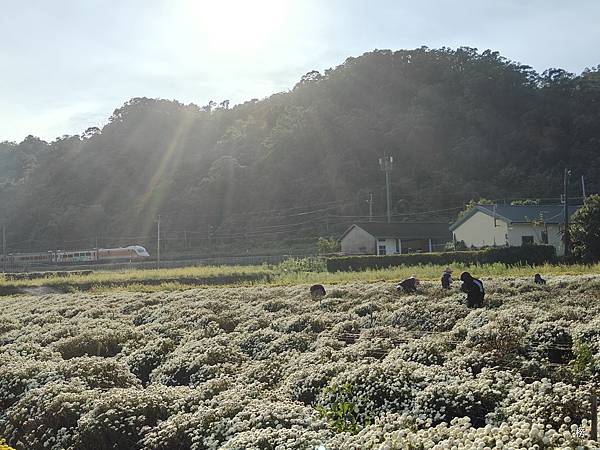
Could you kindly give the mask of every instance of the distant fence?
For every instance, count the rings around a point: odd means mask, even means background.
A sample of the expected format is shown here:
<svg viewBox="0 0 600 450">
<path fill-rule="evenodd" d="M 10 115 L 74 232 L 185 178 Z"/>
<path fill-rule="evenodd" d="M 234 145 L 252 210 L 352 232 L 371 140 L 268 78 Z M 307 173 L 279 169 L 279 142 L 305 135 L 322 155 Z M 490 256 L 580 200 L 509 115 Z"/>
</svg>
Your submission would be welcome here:
<svg viewBox="0 0 600 450">
<path fill-rule="evenodd" d="M 358 271 L 372 269 L 379 269 L 402 265 L 410 266 L 428 264 L 448 265 L 453 263 L 474 264 L 504 263 L 510 265 L 524 264 L 533 265 L 556 261 L 555 247 L 548 245 L 530 245 L 519 247 L 497 247 L 476 251 L 465 251 L 430 253 L 421 253 L 401 255 L 381 256 L 349 256 L 328 258 L 326 263 L 328 272 L 345 271 Z"/>
<path fill-rule="evenodd" d="M 172 259 L 176 256 L 170 256 L 169 259 L 161 259 L 160 268 L 172 268 L 196 266 L 221 265 L 250 265 L 277 264 L 289 258 L 300 258 L 307 257 L 307 255 L 242 255 L 238 256 L 220 256 L 204 258 Z M 92 262 L 84 264 L 54 265 L 55 264 L 37 265 L 33 265 L 13 264 L 7 265 L 7 272 L 13 272 L 51 271 L 64 270 L 72 271 L 75 270 L 113 270 L 136 269 L 152 269 L 157 267 L 157 262 L 154 258 L 149 260 L 126 262 Z"/>
</svg>

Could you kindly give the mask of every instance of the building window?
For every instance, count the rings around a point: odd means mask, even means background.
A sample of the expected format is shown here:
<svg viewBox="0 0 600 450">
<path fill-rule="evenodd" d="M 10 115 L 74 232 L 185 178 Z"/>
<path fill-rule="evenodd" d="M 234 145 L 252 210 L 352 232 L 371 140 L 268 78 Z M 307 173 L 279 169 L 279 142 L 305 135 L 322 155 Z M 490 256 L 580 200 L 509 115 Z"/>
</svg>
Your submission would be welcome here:
<svg viewBox="0 0 600 450">
<path fill-rule="evenodd" d="M 530 245 L 534 244 L 534 236 L 522 236 L 522 245 Z"/>
<path fill-rule="evenodd" d="M 378 248 L 378 254 L 381 255 L 386 255 L 386 246 L 384 245 L 379 245 Z"/>
<path fill-rule="evenodd" d="M 548 235 L 547 231 L 542 231 L 541 233 L 542 243 L 544 244 L 548 244 Z"/>
<path fill-rule="evenodd" d="M 384 242 L 387 240 L 384 238 L 378 238 L 378 241 L 380 242 Z"/>
<path fill-rule="evenodd" d="M 396 238 L 396 253 L 400 253 L 400 239 Z"/>
</svg>

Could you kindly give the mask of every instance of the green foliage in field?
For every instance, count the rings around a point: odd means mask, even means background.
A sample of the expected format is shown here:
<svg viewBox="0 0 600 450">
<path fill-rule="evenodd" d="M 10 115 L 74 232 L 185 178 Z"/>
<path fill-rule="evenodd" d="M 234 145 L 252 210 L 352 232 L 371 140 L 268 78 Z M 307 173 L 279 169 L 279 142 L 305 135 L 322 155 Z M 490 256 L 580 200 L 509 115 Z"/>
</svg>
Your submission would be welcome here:
<svg viewBox="0 0 600 450">
<path fill-rule="evenodd" d="M 317 250 L 319 254 L 323 254 L 334 253 L 340 251 L 340 244 L 338 240 L 334 237 L 319 237 L 317 244 Z"/>
<path fill-rule="evenodd" d="M 572 370 L 576 376 L 581 378 L 588 379 L 594 372 L 594 354 L 591 346 L 585 343 L 579 343 L 575 348 L 574 352 L 575 354 L 575 359 L 571 362 Z"/>
<path fill-rule="evenodd" d="M 365 417 L 361 412 L 358 404 L 353 402 L 353 387 L 350 383 L 346 383 L 340 386 L 329 386 L 324 389 L 321 396 L 327 399 L 323 403 L 327 406 L 318 405 L 316 408 L 328 421 L 331 427 L 337 432 L 348 432 L 354 434 L 358 433 L 363 428 L 370 425 L 372 421 L 369 417 Z"/>
</svg>

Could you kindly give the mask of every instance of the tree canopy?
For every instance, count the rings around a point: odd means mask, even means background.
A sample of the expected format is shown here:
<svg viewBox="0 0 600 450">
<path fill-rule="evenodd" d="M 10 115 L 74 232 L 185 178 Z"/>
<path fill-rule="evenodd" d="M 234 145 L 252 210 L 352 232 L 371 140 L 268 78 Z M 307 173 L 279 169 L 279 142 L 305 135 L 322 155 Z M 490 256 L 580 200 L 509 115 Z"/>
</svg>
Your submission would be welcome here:
<svg viewBox="0 0 600 450">
<path fill-rule="evenodd" d="M 336 234 L 359 216 L 369 215 L 368 194 L 373 193 L 374 215 L 385 215 L 385 189 L 377 158 L 393 154 L 396 165 L 391 175 L 394 212 L 397 220 L 449 220 L 472 198 L 558 198 L 562 188 L 562 173 L 565 166 L 586 177 L 588 192 L 599 192 L 600 171 L 600 69 L 595 66 L 578 75 L 552 68 L 541 74 L 490 50 L 421 48 L 414 50 L 377 50 L 352 59 L 324 72 L 310 71 L 290 91 L 230 107 L 228 100 L 203 107 L 158 99 L 134 98 L 115 110 L 106 126 L 88 129 L 80 136 L 64 136 L 48 143 L 29 135 L 22 143 L 0 142 L 0 220 L 7 226 L 11 250 L 91 246 L 98 237 L 102 246 L 148 241 L 155 232 L 156 215 L 160 214 L 168 243 L 198 247 L 235 242 L 261 241 L 266 243 Z"/>
<path fill-rule="evenodd" d="M 587 262 L 595 262 L 600 260 L 600 195 L 592 195 L 586 199 L 584 205 L 573 214 L 570 230 L 573 243 L 573 251 L 574 255 Z"/>
</svg>

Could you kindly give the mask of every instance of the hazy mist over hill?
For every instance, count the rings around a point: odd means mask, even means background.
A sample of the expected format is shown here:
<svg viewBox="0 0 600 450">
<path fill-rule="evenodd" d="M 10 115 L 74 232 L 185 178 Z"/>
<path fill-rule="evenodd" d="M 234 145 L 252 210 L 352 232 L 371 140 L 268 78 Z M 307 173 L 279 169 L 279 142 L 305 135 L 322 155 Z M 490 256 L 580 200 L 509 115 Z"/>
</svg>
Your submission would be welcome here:
<svg viewBox="0 0 600 450">
<path fill-rule="evenodd" d="M 309 72 L 290 91 L 231 107 L 226 100 L 204 106 L 136 97 L 114 111 L 106 127 L 88 130 L 81 136 L 66 136 L 49 143 L 29 135 L 22 143 L 0 143 L 0 220 L 7 226 L 10 250 L 89 246 L 101 243 L 148 242 L 155 233 L 157 214 L 161 215 L 165 233 L 171 233 L 173 250 L 182 246 L 200 248 L 241 240 L 274 243 L 336 233 L 358 216 L 368 215 L 367 197 L 374 193 L 375 215 L 384 215 L 384 183 L 377 161 L 384 153 L 395 156 L 392 192 L 396 220 L 449 220 L 467 200 L 480 198 L 557 198 L 562 190 L 562 171 L 567 164 L 578 177 L 585 174 L 589 193 L 600 190 L 600 72 L 597 66 L 578 74 L 550 68 L 540 75 L 527 66 L 511 62 L 496 52 L 462 48 L 456 50 L 422 48 L 414 50 L 377 50 L 352 59 L 323 73 Z M 572 195 L 580 195 L 576 184 Z"/>
</svg>

